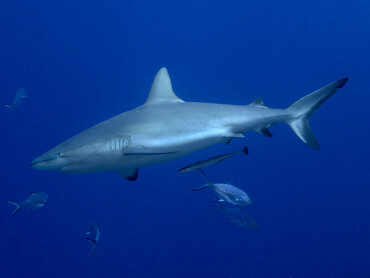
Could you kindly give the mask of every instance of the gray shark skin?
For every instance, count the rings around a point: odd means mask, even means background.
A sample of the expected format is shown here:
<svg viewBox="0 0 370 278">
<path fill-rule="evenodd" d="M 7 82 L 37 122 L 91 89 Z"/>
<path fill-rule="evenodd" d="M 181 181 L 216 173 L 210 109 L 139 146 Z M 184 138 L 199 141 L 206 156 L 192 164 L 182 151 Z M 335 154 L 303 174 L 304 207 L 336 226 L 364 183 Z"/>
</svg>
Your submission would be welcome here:
<svg viewBox="0 0 370 278">
<path fill-rule="evenodd" d="M 20 202 L 20 203 L 7 200 L 7 202 L 16 206 L 15 210 L 13 211 L 12 216 L 13 216 L 18 212 L 21 207 L 27 207 L 31 208 L 35 211 L 44 206 L 48 199 L 48 195 L 46 193 L 42 192 L 32 192 L 30 196 L 22 202 Z"/>
<path fill-rule="evenodd" d="M 32 168 L 44 170 L 57 170 L 68 173 L 90 173 L 110 171 L 116 171 L 122 176 L 129 180 L 136 180 L 138 173 L 138 168 L 179 158 L 208 147 L 218 143 L 228 144 L 231 139 L 243 137 L 243 133 L 247 131 L 256 131 L 266 136 L 271 136 L 268 128 L 276 123 L 283 122 L 289 125 L 301 140 L 314 149 L 320 148 L 309 126 L 308 122 L 313 113 L 339 88 L 343 87 L 348 78 L 344 78 L 330 84 L 304 97 L 285 109 L 272 109 L 265 106 L 261 98 L 257 99 L 249 105 L 230 105 L 206 103 L 185 102 L 174 94 L 169 76 L 166 68 L 162 68 L 155 77 L 150 91 L 145 103 L 137 108 L 118 115 L 94 126 L 69 139 L 35 159 L 31 164 Z"/>
</svg>

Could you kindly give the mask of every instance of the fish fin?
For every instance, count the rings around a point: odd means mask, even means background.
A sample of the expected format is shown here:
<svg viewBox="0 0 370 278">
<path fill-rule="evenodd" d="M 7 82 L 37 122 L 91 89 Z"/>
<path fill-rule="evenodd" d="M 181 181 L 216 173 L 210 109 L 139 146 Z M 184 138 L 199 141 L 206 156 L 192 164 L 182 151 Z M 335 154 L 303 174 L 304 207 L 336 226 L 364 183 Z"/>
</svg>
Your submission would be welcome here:
<svg viewBox="0 0 370 278">
<path fill-rule="evenodd" d="M 246 156 L 247 154 L 248 156 L 249 152 L 248 146 L 244 146 L 242 150 L 241 150 Z"/>
<path fill-rule="evenodd" d="M 256 106 L 264 108 L 269 108 L 264 104 L 263 99 L 262 97 L 259 97 L 255 99 L 250 105 Z"/>
<path fill-rule="evenodd" d="M 226 138 L 225 140 L 221 142 L 221 143 L 225 145 L 229 145 L 231 142 L 233 138 Z"/>
<path fill-rule="evenodd" d="M 21 204 L 16 202 L 11 202 L 13 201 L 6 200 L 7 202 L 11 204 L 16 206 L 15 210 L 13 211 L 12 216 L 14 216 L 18 211 L 21 207 Z"/>
<path fill-rule="evenodd" d="M 164 67 L 159 70 L 154 79 L 149 93 L 147 98 L 145 102 L 145 105 L 161 102 L 184 102 L 184 101 L 177 97 L 173 91 L 171 82 L 167 69 Z"/>
<path fill-rule="evenodd" d="M 207 185 L 203 185 L 196 188 L 192 189 L 192 191 L 197 191 L 210 187 L 210 184 L 205 184 Z"/>
<path fill-rule="evenodd" d="M 13 108 L 13 104 L 4 104 L 2 105 L 8 108 L 11 109 Z"/>
<path fill-rule="evenodd" d="M 89 260 L 94 251 L 96 247 L 96 245 L 93 245 L 93 246 L 88 256 L 88 258 Z"/>
<path fill-rule="evenodd" d="M 128 147 L 123 153 L 123 155 L 160 155 L 171 154 L 179 152 L 180 151 L 174 150 L 169 150 L 161 149 L 149 148 L 141 146 L 137 147 Z"/>
<path fill-rule="evenodd" d="M 118 171 L 119 175 L 126 179 L 130 181 L 135 181 L 138 177 L 138 168 L 125 168 L 127 169 L 122 169 Z"/>
<path fill-rule="evenodd" d="M 219 200 L 213 200 L 212 202 L 220 204 L 218 203 L 225 203 L 225 200 L 221 199 L 217 199 Z"/>
<path fill-rule="evenodd" d="M 209 179 L 205 173 L 201 168 L 198 168 L 199 172 L 200 171 L 204 178 L 208 185 L 209 183 L 209 185 L 213 184 Z"/>
<path fill-rule="evenodd" d="M 223 136 L 226 138 L 230 138 L 230 140 L 234 138 L 245 138 L 245 136 L 241 133 L 228 133 Z"/>
<path fill-rule="evenodd" d="M 186 166 L 178 170 L 177 169 L 177 173 L 180 173 L 194 171 L 188 168 L 191 166 L 189 165 L 187 166 Z"/>
<path fill-rule="evenodd" d="M 96 240 L 90 238 L 86 238 L 86 240 L 87 240 L 93 244 L 93 246 L 88 256 L 88 260 L 90 258 L 95 249 L 96 245 Z"/>
<path fill-rule="evenodd" d="M 96 240 L 91 238 L 86 237 L 85 239 L 89 241 L 90 242 L 95 245 L 96 244 Z"/>
<path fill-rule="evenodd" d="M 273 135 L 267 128 L 263 128 L 263 129 L 256 130 L 257 132 L 264 136 L 269 137 L 273 137 Z"/>
<path fill-rule="evenodd" d="M 309 94 L 290 105 L 286 110 L 290 115 L 286 122 L 303 142 L 312 148 L 317 150 L 321 149 L 309 125 L 309 121 L 311 117 L 321 105 L 333 95 L 336 91 L 344 86 L 348 80 L 348 78 L 342 78 L 319 89 Z"/>
</svg>

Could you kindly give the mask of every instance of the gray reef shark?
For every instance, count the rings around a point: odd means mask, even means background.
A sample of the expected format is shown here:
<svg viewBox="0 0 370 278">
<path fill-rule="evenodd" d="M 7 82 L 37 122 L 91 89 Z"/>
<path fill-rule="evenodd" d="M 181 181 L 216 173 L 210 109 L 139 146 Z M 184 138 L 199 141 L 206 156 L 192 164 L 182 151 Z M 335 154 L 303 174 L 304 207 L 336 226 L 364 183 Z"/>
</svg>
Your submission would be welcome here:
<svg viewBox="0 0 370 278">
<path fill-rule="evenodd" d="M 344 78 L 334 82 L 300 99 L 285 109 L 271 109 L 264 105 L 262 98 L 258 98 L 249 105 L 231 105 L 207 103 L 187 102 L 183 101 L 174 94 L 169 76 L 166 68 L 162 68 L 155 77 L 148 96 L 144 104 L 134 109 L 118 115 L 94 126 L 78 134 L 38 157 L 31 164 L 32 168 L 44 170 L 57 170 L 68 173 L 89 173 L 111 171 L 116 171 L 123 177 L 129 180 L 136 180 L 138 175 L 138 168 L 179 158 L 208 147 L 218 143 L 228 144 L 232 139 L 244 137 L 243 133 L 249 131 L 255 131 L 267 136 L 272 136 L 268 128 L 280 122 L 288 124 L 302 141 L 314 149 L 320 148 L 309 125 L 309 120 L 315 111 L 340 88 L 344 86 L 349 78 Z"/>
</svg>

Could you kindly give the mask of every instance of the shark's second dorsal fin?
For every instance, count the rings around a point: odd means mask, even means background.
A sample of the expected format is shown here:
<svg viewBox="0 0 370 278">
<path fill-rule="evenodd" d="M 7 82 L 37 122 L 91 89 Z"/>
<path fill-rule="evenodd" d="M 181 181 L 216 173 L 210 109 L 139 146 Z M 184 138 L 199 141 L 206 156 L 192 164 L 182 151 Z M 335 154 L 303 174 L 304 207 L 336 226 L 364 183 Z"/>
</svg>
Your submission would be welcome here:
<svg viewBox="0 0 370 278">
<path fill-rule="evenodd" d="M 151 104 L 161 102 L 183 102 L 183 100 L 182 100 L 176 96 L 172 89 L 171 81 L 167 70 L 167 69 L 164 67 L 159 70 L 154 79 L 152 84 L 151 89 L 146 100 L 145 104 Z"/>
<path fill-rule="evenodd" d="M 262 97 L 259 97 L 253 101 L 250 105 L 262 107 L 266 108 L 268 107 L 264 104 L 263 99 Z"/>
</svg>

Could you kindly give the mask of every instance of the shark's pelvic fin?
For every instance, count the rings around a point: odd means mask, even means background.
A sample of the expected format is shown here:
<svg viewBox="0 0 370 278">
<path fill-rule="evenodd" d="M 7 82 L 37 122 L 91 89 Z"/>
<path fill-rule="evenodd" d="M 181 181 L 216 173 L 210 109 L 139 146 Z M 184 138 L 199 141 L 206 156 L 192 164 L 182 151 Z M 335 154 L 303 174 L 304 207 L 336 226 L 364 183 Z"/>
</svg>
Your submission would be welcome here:
<svg viewBox="0 0 370 278">
<path fill-rule="evenodd" d="M 135 181 L 138 177 L 138 168 L 133 168 L 135 169 L 127 168 L 129 169 L 124 169 L 117 171 L 119 174 L 121 176 L 126 179 L 130 181 Z"/>
<path fill-rule="evenodd" d="M 182 102 L 184 101 L 177 97 L 173 91 L 170 78 L 167 69 L 164 67 L 159 70 L 154 79 L 152 84 L 151 89 L 146 100 L 145 104 L 151 104 L 161 102 Z"/>
<path fill-rule="evenodd" d="M 348 78 L 342 78 L 319 89 L 295 102 L 286 109 L 290 114 L 290 118 L 286 122 L 293 130 L 300 139 L 309 146 L 319 151 L 320 147 L 309 125 L 309 120 L 316 110 L 340 88 L 342 88 L 348 80 Z"/>
<path fill-rule="evenodd" d="M 262 135 L 266 136 L 267 137 L 273 137 L 273 135 L 267 128 L 263 128 L 265 129 L 255 130 Z"/>
</svg>

